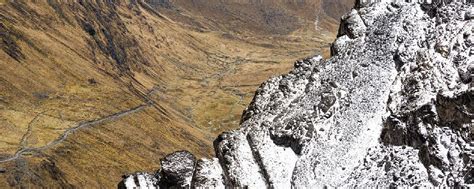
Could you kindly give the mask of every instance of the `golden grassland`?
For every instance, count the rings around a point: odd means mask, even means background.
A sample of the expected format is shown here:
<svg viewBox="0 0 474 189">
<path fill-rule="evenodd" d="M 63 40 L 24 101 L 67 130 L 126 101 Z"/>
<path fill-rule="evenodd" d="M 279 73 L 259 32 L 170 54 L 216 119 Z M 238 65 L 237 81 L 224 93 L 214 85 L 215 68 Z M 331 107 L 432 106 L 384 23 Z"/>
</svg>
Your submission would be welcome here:
<svg viewBox="0 0 474 189">
<path fill-rule="evenodd" d="M 88 121 L 106 119 L 102 122 L 75 131 L 60 143 L 42 150 L 25 153 L 18 159 L 0 164 L 0 168 L 5 168 L 7 173 L 0 173 L 0 186 L 23 187 L 45 187 L 49 188 L 64 187 L 108 188 L 115 187 L 123 175 L 138 170 L 154 171 L 159 168 L 159 161 L 164 155 L 179 149 L 188 150 L 200 157 L 209 157 L 213 155 L 212 142 L 219 133 L 238 127 L 241 113 L 251 100 L 254 92 L 261 83 L 270 77 L 289 72 L 296 57 L 305 57 L 318 53 L 328 54 L 328 44 L 334 37 L 335 26 L 326 23 L 330 29 L 313 32 L 319 36 L 310 35 L 311 25 L 284 36 L 250 35 L 193 29 L 183 24 L 167 21 L 140 7 L 117 6 L 118 19 L 122 21 L 108 26 L 95 23 L 97 35 L 91 37 L 74 18 L 87 19 L 91 11 L 73 12 L 63 5 L 65 11 L 60 13 L 45 2 L 21 4 L 22 10 L 9 4 L 0 8 L 1 29 L 5 31 L 1 39 L 13 41 L 0 50 L 0 140 L 0 160 L 11 156 L 20 149 L 45 146 L 57 139 L 67 130 Z M 100 44 L 106 44 L 105 34 L 98 34 L 105 27 L 108 33 L 119 36 L 115 39 L 115 45 L 124 43 L 128 70 L 123 71 L 114 58 L 102 51 Z M 112 119 L 107 118 L 118 112 L 123 112 L 141 105 L 146 106 L 142 110 Z M 24 56 L 16 59 L 11 55 L 18 51 Z M 127 32 L 123 32 L 116 27 L 125 27 Z M 122 42 L 123 38 L 132 40 Z"/>
</svg>

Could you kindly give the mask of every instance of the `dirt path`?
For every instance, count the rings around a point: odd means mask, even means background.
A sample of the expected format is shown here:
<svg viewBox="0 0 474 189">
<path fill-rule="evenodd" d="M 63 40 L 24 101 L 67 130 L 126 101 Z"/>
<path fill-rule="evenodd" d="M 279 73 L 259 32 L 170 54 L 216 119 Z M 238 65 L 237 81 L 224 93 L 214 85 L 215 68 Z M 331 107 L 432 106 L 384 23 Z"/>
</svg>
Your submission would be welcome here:
<svg viewBox="0 0 474 189">
<path fill-rule="evenodd" d="M 23 136 L 20 143 L 20 148 L 23 148 L 27 146 L 27 141 L 29 136 L 31 135 L 32 131 L 33 124 L 35 123 L 44 112 L 38 114 L 29 122 L 28 126 L 27 131 Z"/>
<path fill-rule="evenodd" d="M 79 123 L 77 126 L 70 128 L 66 129 L 58 138 L 52 141 L 44 146 L 38 147 L 33 147 L 31 148 L 22 146 L 22 149 L 18 150 L 12 157 L 4 159 L 0 159 L 0 163 L 3 163 L 15 160 L 19 158 L 25 154 L 31 152 L 36 152 L 44 150 L 54 146 L 66 140 L 68 136 L 72 134 L 76 131 L 83 128 L 90 127 L 102 124 L 106 122 L 113 121 L 133 113 L 141 111 L 153 103 L 148 103 L 126 110 L 115 113 L 98 119 Z M 21 141 L 26 140 L 25 136 Z"/>
</svg>

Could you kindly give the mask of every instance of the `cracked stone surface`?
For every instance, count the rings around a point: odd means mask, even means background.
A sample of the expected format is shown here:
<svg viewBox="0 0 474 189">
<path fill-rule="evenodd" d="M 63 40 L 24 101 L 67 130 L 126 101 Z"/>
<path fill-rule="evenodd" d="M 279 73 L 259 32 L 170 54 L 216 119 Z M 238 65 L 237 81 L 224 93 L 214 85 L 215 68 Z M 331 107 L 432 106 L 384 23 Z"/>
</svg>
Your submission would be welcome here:
<svg viewBox="0 0 474 189">
<path fill-rule="evenodd" d="M 332 58 L 325 60 L 318 56 L 295 62 L 295 68 L 289 74 L 270 79 L 258 89 L 252 103 L 242 115 L 241 129 L 224 133 L 218 137 L 214 143 L 217 159 L 200 161 L 196 164 L 177 158 L 172 165 L 176 167 L 178 179 L 162 176 L 173 167 L 164 166 L 155 177 L 161 183 L 169 183 L 185 188 L 219 188 L 232 187 L 267 188 L 358 187 L 474 187 L 474 87 L 474 50 L 473 5 L 451 3 L 441 6 L 430 6 L 417 3 L 394 3 L 384 0 L 379 3 L 359 5 L 343 18 L 337 39 L 332 46 Z M 157 181 L 140 187 L 158 186 Z M 124 179 L 136 178 L 136 174 Z"/>
</svg>

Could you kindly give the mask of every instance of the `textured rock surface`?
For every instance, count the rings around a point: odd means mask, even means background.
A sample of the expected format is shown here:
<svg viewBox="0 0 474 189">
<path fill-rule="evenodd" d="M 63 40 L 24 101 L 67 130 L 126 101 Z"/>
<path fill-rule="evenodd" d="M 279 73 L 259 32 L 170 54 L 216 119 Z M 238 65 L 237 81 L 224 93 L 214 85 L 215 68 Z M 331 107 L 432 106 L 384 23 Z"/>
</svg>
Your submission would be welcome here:
<svg viewBox="0 0 474 189">
<path fill-rule="evenodd" d="M 192 187 L 195 188 L 220 188 L 224 187 L 224 177 L 222 169 L 217 158 L 215 158 L 211 160 L 204 159 L 198 161 L 196 165 L 196 169 L 193 176 Z"/>
<path fill-rule="evenodd" d="M 176 187 L 177 188 L 190 188 L 192 179 L 196 161 L 196 158 L 190 153 L 186 151 L 179 151 L 181 152 L 176 152 L 165 157 L 161 162 L 162 167 L 160 173 L 161 179 L 159 183 L 161 187 L 168 188 Z"/>
<path fill-rule="evenodd" d="M 244 113 L 240 130 L 222 134 L 215 142 L 215 150 L 224 174 L 223 181 L 213 174 L 209 174 L 214 186 L 246 187 L 255 188 L 267 187 L 276 188 L 329 186 L 333 187 L 442 186 L 474 186 L 473 154 L 474 144 L 474 91 L 473 86 L 474 50 L 472 46 L 474 39 L 474 22 L 470 15 L 473 9 L 472 5 L 453 3 L 437 7 L 411 3 L 392 3 L 385 1 L 379 3 L 360 6 L 343 17 L 339 35 L 332 48 L 333 57 L 326 61 L 316 57 L 296 62 L 295 69 L 286 75 L 270 79 L 259 88 L 252 103 Z M 212 163 L 206 163 L 206 167 L 216 169 L 205 171 L 220 173 L 220 169 Z M 207 179 L 200 174 L 198 181 Z"/>
<path fill-rule="evenodd" d="M 159 176 L 157 175 L 151 175 L 147 173 L 135 173 L 137 174 L 126 176 L 124 179 L 118 186 L 119 189 L 132 188 L 143 188 L 154 189 L 159 188 L 158 185 Z"/>
</svg>

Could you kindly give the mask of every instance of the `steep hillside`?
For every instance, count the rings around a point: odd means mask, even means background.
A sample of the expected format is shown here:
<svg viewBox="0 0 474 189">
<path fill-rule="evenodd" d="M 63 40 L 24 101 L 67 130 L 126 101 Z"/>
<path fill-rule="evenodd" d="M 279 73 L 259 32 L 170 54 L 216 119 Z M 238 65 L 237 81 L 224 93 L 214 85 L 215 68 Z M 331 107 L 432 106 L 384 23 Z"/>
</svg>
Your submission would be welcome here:
<svg viewBox="0 0 474 189">
<path fill-rule="evenodd" d="M 253 100 L 242 116 L 241 128 L 225 132 L 218 136 L 214 142 L 216 157 L 211 159 L 199 159 L 184 150 L 167 155 L 161 162 L 161 168 L 150 174 L 138 173 L 125 178 L 119 185 L 125 189 L 140 186 L 156 188 L 346 188 L 474 188 L 474 4 L 458 1 L 440 1 L 436 4 L 418 2 L 382 0 L 376 2 L 360 3 L 343 17 L 338 36 L 331 48 L 332 57 L 325 60 L 319 55 L 296 62 L 292 71 L 285 75 L 271 78 L 259 87 Z"/>
<path fill-rule="evenodd" d="M 314 24 L 290 26 L 290 22 L 277 18 L 283 23 L 264 25 L 250 23 L 251 18 L 230 26 L 226 24 L 229 18 L 218 15 L 206 15 L 199 6 L 222 6 L 222 2 L 195 1 L 199 8 L 191 7 L 183 1 L 169 4 L 187 16 L 165 11 L 162 4 L 139 1 L 42 1 L 5 1 L 0 3 L 0 114 L 0 147 L 0 186 L 21 187 L 115 187 L 121 175 L 138 170 L 155 170 L 159 165 L 159 159 L 176 149 L 186 149 L 201 157 L 213 156 L 212 143 L 216 134 L 238 126 L 241 113 L 252 97 L 255 90 L 261 82 L 271 76 L 286 72 L 292 66 L 291 62 L 297 57 L 304 57 L 323 51 L 335 36 L 336 20 L 320 21 L 326 25 L 315 30 Z M 267 1 L 272 10 L 290 10 L 276 2 Z M 296 20 L 312 20 L 302 15 L 295 14 Z M 318 5 L 316 10 L 321 12 L 321 18 L 329 16 L 319 10 L 324 7 Z M 233 4 L 224 5 L 237 11 L 240 7 Z M 294 8 L 293 14 L 299 9 L 312 11 L 303 6 Z"/>
</svg>

